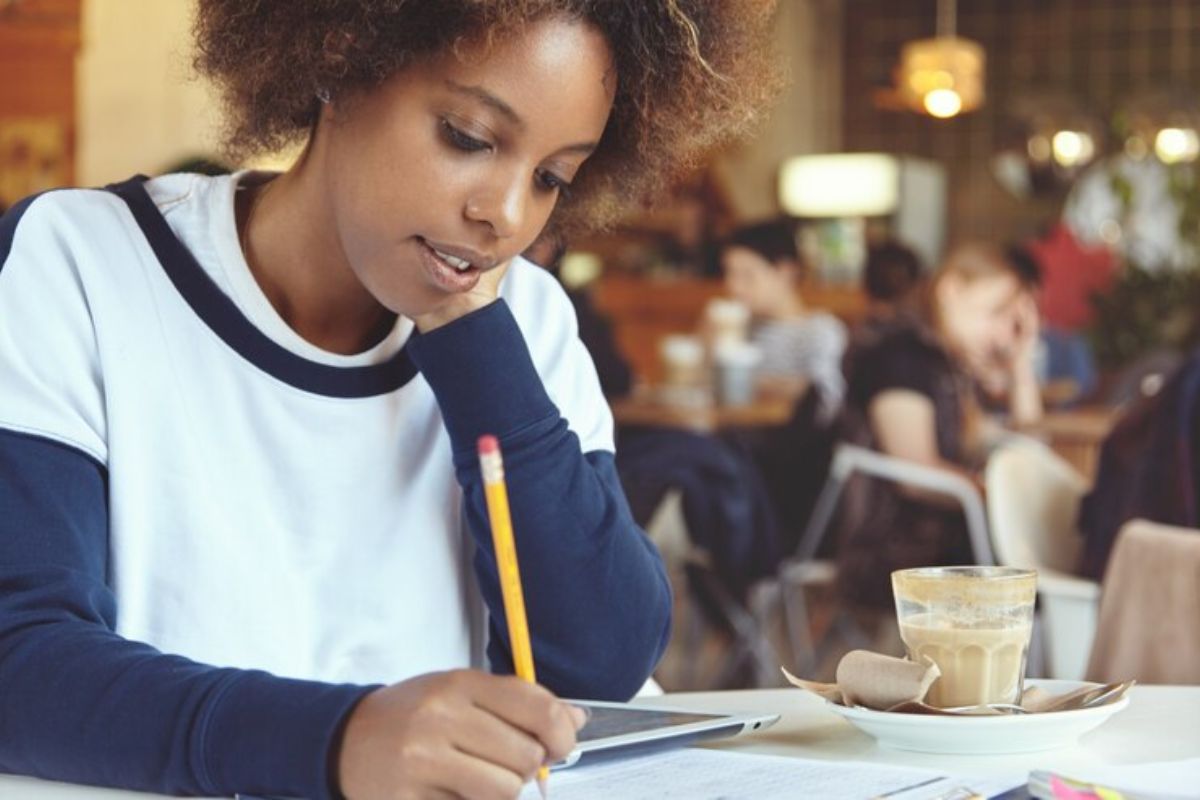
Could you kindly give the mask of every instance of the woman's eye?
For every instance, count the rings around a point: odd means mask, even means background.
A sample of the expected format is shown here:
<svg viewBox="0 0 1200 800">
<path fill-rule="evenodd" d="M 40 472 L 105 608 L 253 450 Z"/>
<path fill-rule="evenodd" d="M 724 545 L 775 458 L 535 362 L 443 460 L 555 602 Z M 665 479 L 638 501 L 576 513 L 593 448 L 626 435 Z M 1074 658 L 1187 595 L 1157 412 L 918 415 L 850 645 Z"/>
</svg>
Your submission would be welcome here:
<svg viewBox="0 0 1200 800">
<path fill-rule="evenodd" d="M 445 136 L 451 145 L 465 152 L 478 152 L 490 149 L 491 145 L 487 142 L 470 135 L 455 126 L 447 120 L 443 120 L 442 125 Z"/>
<path fill-rule="evenodd" d="M 569 195 L 570 184 L 566 181 L 553 173 L 548 171 L 542 171 L 538 173 L 537 179 L 540 187 L 546 191 L 557 191 L 561 196 L 565 196 Z"/>
</svg>

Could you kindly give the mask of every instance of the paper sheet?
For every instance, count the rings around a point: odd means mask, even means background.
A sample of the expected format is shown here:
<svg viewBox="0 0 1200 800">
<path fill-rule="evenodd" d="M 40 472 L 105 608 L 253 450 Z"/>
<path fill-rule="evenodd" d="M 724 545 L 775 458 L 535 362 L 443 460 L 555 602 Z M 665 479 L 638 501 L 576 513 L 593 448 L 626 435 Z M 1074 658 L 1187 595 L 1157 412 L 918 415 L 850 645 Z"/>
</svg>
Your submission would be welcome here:
<svg viewBox="0 0 1200 800">
<path fill-rule="evenodd" d="M 987 798 L 1024 783 L 1024 776 L 1008 780 L 987 779 L 974 782 L 929 771 L 850 762 L 824 761 L 693 748 L 552 772 L 549 785 L 552 800 L 658 800 L 662 798 L 682 800 L 733 800 L 746 797 L 758 800 L 794 800 L 798 797 L 819 797 L 825 800 L 866 800 L 882 797 L 892 800 L 930 800 L 944 796 L 956 787 L 966 786 Z M 520 800 L 538 800 L 537 785 L 529 784 L 520 796 Z"/>
</svg>

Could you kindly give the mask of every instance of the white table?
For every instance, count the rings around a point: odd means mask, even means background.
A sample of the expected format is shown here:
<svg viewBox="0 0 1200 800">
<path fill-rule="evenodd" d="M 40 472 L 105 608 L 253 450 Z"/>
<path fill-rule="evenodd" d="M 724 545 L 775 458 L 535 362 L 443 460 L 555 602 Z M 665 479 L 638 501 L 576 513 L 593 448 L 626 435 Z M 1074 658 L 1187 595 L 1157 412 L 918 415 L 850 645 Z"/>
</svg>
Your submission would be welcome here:
<svg viewBox="0 0 1200 800">
<path fill-rule="evenodd" d="M 1084 737 L 1076 747 L 1036 753 L 990 756 L 955 756 L 896 751 L 877 746 L 875 741 L 826 708 L 819 698 L 796 689 L 785 689 L 665 695 L 659 698 L 648 698 L 643 702 L 673 706 L 780 713 L 783 719 L 762 733 L 710 745 L 720 749 L 828 760 L 844 760 L 914 767 L 948 772 L 1003 777 L 1040 769 L 1068 772 L 1079 767 L 1166 762 L 1200 757 L 1200 687 L 1137 686 L 1132 690 L 1130 706 Z"/>
<path fill-rule="evenodd" d="M 795 689 L 673 694 L 641 700 L 646 704 L 712 710 L 771 712 L 783 714 L 779 723 L 765 731 L 712 746 L 725 749 L 765 754 L 898 765 L 985 776 L 1008 776 L 1038 769 L 1068 771 L 1083 767 L 1175 761 L 1200 757 L 1200 687 L 1138 686 L 1132 691 L 1130 707 L 1087 736 L 1076 747 L 1039 753 L 997 756 L 945 756 L 885 750 L 826 708 L 820 700 Z M 155 795 L 92 788 L 12 776 L 0 776 L 0 800 L 148 800 Z"/>
</svg>

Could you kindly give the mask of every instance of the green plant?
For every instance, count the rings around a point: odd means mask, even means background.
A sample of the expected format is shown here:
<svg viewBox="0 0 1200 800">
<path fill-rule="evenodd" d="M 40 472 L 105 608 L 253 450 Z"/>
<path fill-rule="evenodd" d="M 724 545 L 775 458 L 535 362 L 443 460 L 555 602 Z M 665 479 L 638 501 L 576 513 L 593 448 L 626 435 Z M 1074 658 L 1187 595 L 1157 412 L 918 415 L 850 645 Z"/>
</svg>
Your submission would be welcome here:
<svg viewBox="0 0 1200 800">
<path fill-rule="evenodd" d="M 1093 295 L 1092 302 L 1096 312 L 1089 335 L 1096 357 L 1102 367 L 1119 367 L 1150 351 L 1164 348 L 1188 349 L 1197 344 L 1200 331 L 1197 320 L 1200 309 L 1200 268 L 1148 270 L 1136 264 L 1126 264 L 1109 290 L 1102 294 Z"/>
<path fill-rule="evenodd" d="M 1186 259 L 1183 265 L 1144 265 L 1127 262 L 1117 275 L 1110 289 L 1091 298 L 1095 313 L 1089 336 L 1096 357 L 1101 367 L 1114 368 L 1122 366 L 1150 351 L 1167 348 L 1187 351 L 1200 343 L 1200 178 L 1200 169 L 1194 163 L 1173 165 L 1169 172 L 1169 191 L 1179 213 L 1179 242 Z M 1111 189 L 1120 200 L 1125 221 L 1129 219 L 1134 200 L 1132 186 L 1118 170 L 1112 170 Z"/>
</svg>

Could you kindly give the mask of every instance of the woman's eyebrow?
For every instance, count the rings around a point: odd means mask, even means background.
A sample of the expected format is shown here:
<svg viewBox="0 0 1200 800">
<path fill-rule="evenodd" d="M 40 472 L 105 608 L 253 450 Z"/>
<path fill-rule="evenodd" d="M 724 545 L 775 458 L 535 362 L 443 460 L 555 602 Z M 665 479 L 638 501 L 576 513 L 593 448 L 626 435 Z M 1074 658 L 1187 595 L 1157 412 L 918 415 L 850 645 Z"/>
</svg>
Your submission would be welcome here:
<svg viewBox="0 0 1200 800">
<path fill-rule="evenodd" d="M 467 95 L 479 100 L 497 111 L 517 127 L 521 128 L 525 125 L 524 121 L 510 105 L 489 91 L 480 86 L 467 86 L 448 79 L 445 84 L 452 90 L 458 93 Z"/>
<path fill-rule="evenodd" d="M 522 117 L 506 102 L 485 88 L 475 85 L 463 85 L 451 80 L 446 80 L 447 87 L 457 93 L 472 97 L 497 111 L 519 129 L 524 129 L 525 123 Z M 598 146 L 598 142 L 582 142 L 560 148 L 557 153 L 578 153 L 585 157 L 591 154 Z"/>
</svg>

